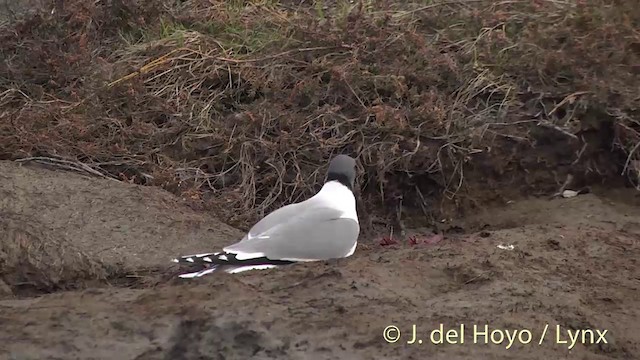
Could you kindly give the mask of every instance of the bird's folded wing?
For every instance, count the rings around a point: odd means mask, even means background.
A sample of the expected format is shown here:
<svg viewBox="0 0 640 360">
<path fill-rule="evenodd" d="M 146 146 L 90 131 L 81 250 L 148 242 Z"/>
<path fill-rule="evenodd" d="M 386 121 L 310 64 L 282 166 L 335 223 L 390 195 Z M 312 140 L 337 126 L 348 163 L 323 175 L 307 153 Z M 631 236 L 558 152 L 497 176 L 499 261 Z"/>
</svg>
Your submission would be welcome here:
<svg viewBox="0 0 640 360">
<path fill-rule="evenodd" d="M 303 203 L 297 203 L 295 204 L 290 204 L 275 210 L 263 218 L 250 229 L 244 237 L 239 241 L 245 241 L 256 237 L 278 224 L 283 223 L 289 220 L 300 212 L 300 208 Z"/>
<path fill-rule="evenodd" d="M 305 210 L 298 209 L 297 213 L 285 219 L 281 223 L 275 224 L 263 232 L 255 234 L 253 238 L 247 239 L 224 248 L 224 251 L 240 254 L 239 259 L 244 254 L 260 254 L 270 259 L 275 259 L 297 261 L 305 261 L 322 260 L 346 256 L 355 245 L 359 232 L 359 224 L 352 219 L 340 217 L 344 214 L 341 210 L 325 206 L 314 206 Z"/>
</svg>

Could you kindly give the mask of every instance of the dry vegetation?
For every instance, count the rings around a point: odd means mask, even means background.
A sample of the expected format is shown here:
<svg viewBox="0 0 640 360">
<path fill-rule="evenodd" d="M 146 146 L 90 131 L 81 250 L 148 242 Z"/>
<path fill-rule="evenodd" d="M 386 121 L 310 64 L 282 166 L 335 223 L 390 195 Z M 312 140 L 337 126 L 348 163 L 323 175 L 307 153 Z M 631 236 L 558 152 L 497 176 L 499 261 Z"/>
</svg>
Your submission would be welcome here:
<svg viewBox="0 0 640 360">
<path fill-rule="evenodd" d="M 284 202 L 301 200 L 317 190 L 328 156 L 341 151 L 360 155 L 363 175 L 360 182 L 366 213 L 386 204 L 381 214 L 395 214 L 392 204 L 401 203 L 432 219 L 444 211 L 437 201 L 453 198 L 456 204 L 483 204 L 507 193 L 554 193 L 570 173 L 579 187 L 625 176 L 635 185 L 640 168 L 639 135 L 640 12 L 631 1 L 428 1 L 400 4 L 390 1 L 314 1 L 164 1 L 111 0 L 98 2 L 71 0 L 24 15 L 3 24 L 0 35 L 0 158 L 54 162 L 61 167 L 141 184 L 160 186 L 193 200 L 193 204 L 218 211 L 230 224 L 243 225 Z"/>
</svg>

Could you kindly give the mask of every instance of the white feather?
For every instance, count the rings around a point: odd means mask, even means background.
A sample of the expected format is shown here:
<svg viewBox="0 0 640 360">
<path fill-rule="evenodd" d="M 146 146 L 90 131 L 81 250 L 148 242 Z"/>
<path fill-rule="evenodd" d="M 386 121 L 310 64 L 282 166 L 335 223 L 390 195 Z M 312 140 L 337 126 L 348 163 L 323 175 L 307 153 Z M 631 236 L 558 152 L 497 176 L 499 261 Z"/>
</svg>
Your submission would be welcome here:
<svg viewBox="0 0 640 360">
<path fill-rule="evenodd" d="M 249 266 L 244 266 L 237 268 L 226 271 L 228 272 L 226 273 L 235 274 L 246 271 L 253 270 L 263 270 L 268 269 L 275 268 L 278 266 L 274 265 L 253 265 Z"/>
</svg>

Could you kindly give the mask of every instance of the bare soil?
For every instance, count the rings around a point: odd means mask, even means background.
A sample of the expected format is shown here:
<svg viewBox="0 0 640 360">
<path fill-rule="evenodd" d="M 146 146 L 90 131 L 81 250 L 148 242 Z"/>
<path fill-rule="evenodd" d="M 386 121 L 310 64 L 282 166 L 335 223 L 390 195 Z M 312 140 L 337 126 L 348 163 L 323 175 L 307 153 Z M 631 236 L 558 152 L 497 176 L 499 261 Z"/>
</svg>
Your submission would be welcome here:
<svg viewBox="0 0 640 360">
<path fill-rule="evenodd" d="M 210 249 L 236 240 L 242 234 L 207 214 L 190 210 L 181 200 L 162 190 L 4 162 L 1 166 L 2 262 L 25 261 L 24 256 L 9 260 L 10 244 L 20 243 L 18 234 L 28 234 L 30 243 L 52 238 L 70 252 L 82 252 L 106 270 L 104 281 L 65 291 L 65 276 L 57 280 L 58 291 L 19 284 L 23 281 L 53 283 L 49 275 L 37 272 L 21 273 L 22 279 L 3 274 L 5 299 L 0 301 L 0 357 L 8 359 L 394 359 L 538 359 L 542 358 L 633 359 L 640 353 L 640 275 L 638 271 L 640 227 L 637 190 L 597 191 L 571 198 L 521 200 L 457 220 L 457 226 L 484 230 L 457 235 L 448 233 L 439 243 L 411 245 L 408 241 L 385 247 L 372 239 L 363 239 L 355 255 L 335 266 L 322 263 L 233 275 L 208 276 L 194 281 L 176 280 L 173 264 L 167 261 L 176 254 Z M 495 329 L 530 330 L 533 338 L 530 344 L 496 344 L 474 343 L 473 325 Z M 606 330 L 607 343 L 570 345 L 557 342 L 556 325 L 563 330 Z M 465 324 L 465 344 L 433 345 L 428 334 L 442 323 L 446 330 Z M 396 343 L 387 343 L 382 332 L 389 325 L 399 326 L 401 337 Z M 424 343 L 408 344 L 415 323 Z M 427 228 L 410 231 L 420 239 L 433 239 Z M 75 265 L 90 278 L 92 269 L 66 259 L 67 266 Z M 546 324 L 550 327 L 541 346 L 537 344 Z M 47 249 L 30 249 L 37 255 Z M 513 245 L 513 251 L 497 247 Z M 562 332 L 559 341 L 569 337 Z"/>
</svg>

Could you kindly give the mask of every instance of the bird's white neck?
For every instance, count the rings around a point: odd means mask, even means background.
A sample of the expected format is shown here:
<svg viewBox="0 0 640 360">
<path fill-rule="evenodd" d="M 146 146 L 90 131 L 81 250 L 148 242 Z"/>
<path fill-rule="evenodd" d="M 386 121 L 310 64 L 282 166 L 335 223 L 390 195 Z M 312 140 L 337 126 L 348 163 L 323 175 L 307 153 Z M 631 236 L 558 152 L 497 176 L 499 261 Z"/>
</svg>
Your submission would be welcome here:
<svg viewBox="0 0 640 360">
<path fill-rule="evenodd" d="M 322 189 L 317 193 L 315 197 L 327 202 L 343 211 L 343 215 L 342 218 L 348 218 L 358 221 L 356 207 L 356 202 L 355 197 L 352 191 L 338 181 L 329 181 L 323 185 Z"/>
</svg>

